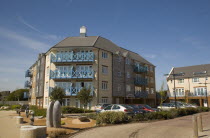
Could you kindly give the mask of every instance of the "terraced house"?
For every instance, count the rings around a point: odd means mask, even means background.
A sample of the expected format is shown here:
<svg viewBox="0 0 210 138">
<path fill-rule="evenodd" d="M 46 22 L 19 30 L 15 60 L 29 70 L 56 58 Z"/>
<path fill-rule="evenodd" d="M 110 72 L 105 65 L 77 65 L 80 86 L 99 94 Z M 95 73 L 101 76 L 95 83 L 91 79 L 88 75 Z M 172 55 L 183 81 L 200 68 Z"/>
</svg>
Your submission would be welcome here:
<svg viewBox="0 0 210 138">
<path fill-rule="evenodd" d="M 45 63 L 42 64 L 45 66 L 44 85 L 43 92 L 38 89 L 43 95 L 43 107 L 46 108 L 50 101 L 49 96 L 52 89 L 56 86 L 61 87 L 65 90 L 66 96 L 63 105 L 68 106 L 81 107 L 81 102 L 76 98 L 77 94 L 83 87 L 90 88 L 93 99 L 89 106 L 93 108 L 97 103 L 146 103 L 154 107 L 156 103 L 155 82 L 155 66 L 136 53 L 129 51 L 118 46 L 109 40 L 99 36 L 86 36 L 86 29 L 84 26 L 80 28 L 80 36 L 76 37 L 68 37 L 49 49 L 45 54 Z M 31 67 L 28 72 L 32 72 L 34 71 Z M 38 90 L 34 86 L 35 92 Z"/>
<path fill-rule="evenodd" d="M 205 64 L 203 65 L 188 66 L 184 67 L 172 68 L 170 73 L 168 74 L 181 74 L 177 76 L 175 76 L 175 82 L 174 84 L 174 79 L 172 75 L 169 75 L 167 78 L 167 82 L 169 90 L 169 98 L 172 100 L 174 100 L 176 95 L 176 99 L 191 103 L 195 103 L 200 106 L 207 106 L 207 100 L 209 105 L 210 99 L 210 64 Z M 175 87 L 175 94 L 174 91 L 174 85 Z"/>
</svg>

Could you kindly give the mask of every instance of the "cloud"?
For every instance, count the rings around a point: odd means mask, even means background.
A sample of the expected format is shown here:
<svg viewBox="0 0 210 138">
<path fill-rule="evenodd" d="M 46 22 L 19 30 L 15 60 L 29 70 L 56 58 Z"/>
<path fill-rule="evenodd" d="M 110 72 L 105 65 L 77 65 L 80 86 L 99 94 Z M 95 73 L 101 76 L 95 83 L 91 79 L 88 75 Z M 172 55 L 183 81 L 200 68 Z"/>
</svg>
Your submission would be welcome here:
<svg viewBox="0 0 210 138">
<path fill-rule="evenodd" d="M 153 54 L 144 54 L 144 57 L 148 58 L 153 59 L 157 57 L 157 55 Z"/>
<path fill-rule="evenodd" d="M 40 52 L 44 52 L 49 46 L 49 45 L 43 42 L 36 40 L 32 38 L 30 38 L 26 36 L 24 36 L 15 32 L 5 29 L 0 27 L 0 36 L 5 37 L 10 40 L 14 42 L 19 44 L 21 46 L 35 50 L 39 51 Z"/>
<path fill-rule="evenodd" d="M 35 27 L 33 26 L 35 25 L 30 24 L 20 16 L 18 15 L 17 17 L 18 21 L 27 27 L 34 31 L 39 33 L 40 35 L 41 33 L 41 37 L 45 39 L 55 40 L 59 40 L 63 38 L 63 37 L 55 35 L 49 34 L 46 33 L 40 30 Z"/>
</svg>

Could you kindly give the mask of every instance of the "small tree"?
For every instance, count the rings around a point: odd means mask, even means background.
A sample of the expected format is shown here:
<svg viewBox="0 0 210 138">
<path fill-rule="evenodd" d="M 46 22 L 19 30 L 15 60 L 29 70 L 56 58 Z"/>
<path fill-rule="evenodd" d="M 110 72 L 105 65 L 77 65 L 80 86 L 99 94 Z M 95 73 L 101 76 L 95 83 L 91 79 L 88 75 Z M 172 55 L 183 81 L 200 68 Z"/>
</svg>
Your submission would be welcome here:
<svg viewBox="0 0 210 138">
<path fill-rule="evenodd" d="M 167 92 L 168 91 L 164 90 L 164 81 L 162 84 L 159 92 L 160 96 L 160 103 L 162 109 L 162 104 L 167 98 Z"/>
<path fill-rule="evenodd" d="M 27 89 L 18 89 L 9 94 L 6 98 L 7 101 L 20 101 L 25 100 L 24 97 L 24 92 L 29 92 L 29 90 Z"/>
<path fill-rule="evenodd" d="M 84 87 L 84 89 L 83 87 L 77 95 L 77 97 L 81 102 L 84 106 L 84 110 L 85 109 L 87 108 L 87 104 L 91 102 L 92 101 L 91 90 L 89 87 L 88 89 Z"/>
<path fill-rule="evenodd" d="M 62 101 L 65 95 L 64 89 L 59 87 L 54 87 L 51 93 L 50 92 L 50 97 L 51 101 L 57 101 L 58 100 L 61 104 L 62 102 Z"/>
</svg>

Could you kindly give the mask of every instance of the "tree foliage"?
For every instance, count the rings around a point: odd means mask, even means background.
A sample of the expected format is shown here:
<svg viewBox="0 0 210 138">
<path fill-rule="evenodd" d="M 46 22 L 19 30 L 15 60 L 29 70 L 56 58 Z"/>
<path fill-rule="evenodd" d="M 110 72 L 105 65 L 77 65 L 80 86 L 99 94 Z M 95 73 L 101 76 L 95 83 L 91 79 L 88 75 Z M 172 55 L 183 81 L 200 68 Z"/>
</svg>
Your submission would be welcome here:
<svg viewBox="0 0 210 138">
<path fill-rule="evenodd" d="M 162 84 L 159 92 L 160 96 L 160 104 L 162 107 L 162 103 L 167 99 L 167 92 L 168 91 L 164 90 L 164 81 Z"/>
<path fill-rule="evenodd" d="M 27 89 L 18 89 L 9 94 L 9 96 L 7 96 L 6 100 L 9 101 L 23 101 L 28 99 L 24 99 L 24 92 L 29 92 L 29 90 Z"/>
<path fill-rule="evenodd" d="M 86 108 L 89 102 L 90 103 L 92 101 L 91 90 L 89 87 L 88 89 L 84 87 L 84 89 L 83 87 L 77 95 L 77 97 L 84 106 L 84 108 Z"/>
<path fill-rule="evenodd" d="M 51 93 L 50 92 L 50 97 L 51 101 L 58 101 L 56 100 L 60 101 L 61 104 L 62 102 L 62 101 L 65 95 L 64 89 L 60 87 L 54 87 Z"/>
</svg>

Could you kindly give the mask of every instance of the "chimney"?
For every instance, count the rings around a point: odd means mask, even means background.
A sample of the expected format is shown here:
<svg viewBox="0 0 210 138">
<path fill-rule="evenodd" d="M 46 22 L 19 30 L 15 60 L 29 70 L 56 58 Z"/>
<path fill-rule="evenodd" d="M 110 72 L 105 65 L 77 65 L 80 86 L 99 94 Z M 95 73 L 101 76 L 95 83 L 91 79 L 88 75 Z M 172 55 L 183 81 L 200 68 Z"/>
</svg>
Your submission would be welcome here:
<svg viewBox="0 0 210 138">
<path fill-rule="evenodd" d="M 82 37 L 86 37 L 86 34 L 87 30 L 85 26 L 81 26 L 83 27 L 80 27 L 80 36 Z"/>
</svg>

